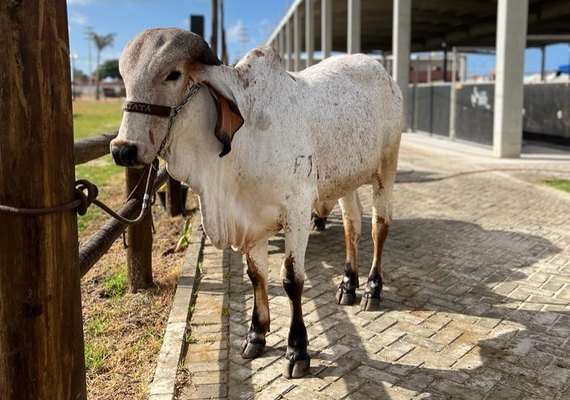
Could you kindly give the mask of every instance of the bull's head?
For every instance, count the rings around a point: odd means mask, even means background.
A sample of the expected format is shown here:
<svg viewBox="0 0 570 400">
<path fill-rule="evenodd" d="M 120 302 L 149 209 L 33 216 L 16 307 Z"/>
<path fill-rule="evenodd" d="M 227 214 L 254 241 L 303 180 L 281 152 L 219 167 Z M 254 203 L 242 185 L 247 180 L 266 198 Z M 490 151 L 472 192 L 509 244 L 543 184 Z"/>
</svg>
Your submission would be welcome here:
<svg viewBox="0 0 570 400">
<path fill-rule="evenodd" d="M 127 46 L 120 59 L 119 66 L 126 87 L 127 101 L 123 107 L 124 113 L 118 137 L 111 142 L 111 152 L 116 163 L 123 166 L 135 167 L 150 163 L 168 144 L 169 138 L 175 134 L 180 123 L 176 123 L 178 112 L 183 107 L 192 108 L 190 115 L 196 127 L 203 128 L 206 124 L 201 120 L 208 117 L 206 101 L 211 94 L 216 107 L 217 121 L 211 129 L 223 146 L 222 155 L 230 151 L 233 136 L 243 123 L 243 119 L 234 101 L 222 95 L 208 82 L 200 84 L 196 76 L 205 68 L 216 68 L 222 64 L 201 37 L 188 31 L 177 29 L 152 29 L 143 32 L 135 37 Z"/>
</svg>

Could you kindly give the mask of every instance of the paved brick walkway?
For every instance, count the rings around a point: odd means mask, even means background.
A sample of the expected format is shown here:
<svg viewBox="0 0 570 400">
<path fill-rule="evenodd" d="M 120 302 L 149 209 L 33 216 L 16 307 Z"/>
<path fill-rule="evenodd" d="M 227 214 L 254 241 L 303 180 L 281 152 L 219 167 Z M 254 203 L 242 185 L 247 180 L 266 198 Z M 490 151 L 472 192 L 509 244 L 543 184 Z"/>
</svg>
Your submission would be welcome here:
<svg viewBox="0 0 570 400">
<path fill-rule="evenodd" d="M 181 399 L 211 398 L 256 399 L 570 399 L 570 195 L 529 183 L 539 177 L 532 170 L 553 169 L 570 172 L 570 163 L 544 158 L 523 161 L 502 161 L 483 156 L 477 151 L 457 152 L 457 145 L 437 150 L 428 139 L 406 136 L 402 146 L 394 204 L 394 219 L 384 252 L 384 299 L 379 312 L 361 312 L 358 306 L 345 307 L 334 304 L 335 291 L 341 277 L 344 256 L 343 231 L 339 212 L 335 210 L 325 232 L 312 234 L 308 248 L 303 309 L 308 330 L 312 360 L 310 377 L 288 381 L 281 376 L 289 319 L 289 307 L 278 277 L 283 253 L 283 237 L 270 240 L 270 276 L 269 291 L 272 320 L 265 354 L 257 360 L 242 360 L 239 354 L 253 306 L 252 290 L 241 255 L 231 252 L 220 252 L 207 245 L 202 269 L 203 275 L 191 324 L 190 343 L 185 365 L 191 376 L 179 395 Z M 360 297 L 371 260 L 370 219 L 364 217 L 361 247 Z M 431 183 L 404 183 L 413 180 L 482 168 L 524 168 L 517 172 L 497 172 L 468 175 Z M 370 215 L 370 189 L 364 186 L 360 193 L 366 214 Z"/>
</svg>

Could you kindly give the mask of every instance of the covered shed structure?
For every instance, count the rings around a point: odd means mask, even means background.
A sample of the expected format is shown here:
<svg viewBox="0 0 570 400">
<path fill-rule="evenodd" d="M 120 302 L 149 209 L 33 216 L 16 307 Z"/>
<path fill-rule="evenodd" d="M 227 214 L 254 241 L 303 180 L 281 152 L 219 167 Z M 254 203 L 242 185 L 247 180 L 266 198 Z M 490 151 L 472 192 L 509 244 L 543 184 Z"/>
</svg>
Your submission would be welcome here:
<svg viewBox="0 0 570 400">
<path fill-rule="evenodd" d="M 494 108 L 492 138 L 494 154 L 499 157 L 519 157 L 522 144 L 522 122 L 524 53 L 525 47 L 538 47 L 543 49 L 548 44 L 570 41 L 570 2 L 565 0 L 311 0 L 295 0 L 266 43 L 277 49 L 288 69 L 297 71 L 315 63 L 315 53 L 321 58 L 329 57 L 332 52 L 363 53 L 380 52 L 385 55 L 391 54 L 393 58 L 392 75 L 401 88 L 409 109 L 408 90 L 411 52 L 444 51 L 460 48 L 489 47 L 496 48 L 496 84 L 494 88 Z M 451 140 L 454 138 L 454 121 L 449 126 Z M 453 104 L 450 108 L 450 122 L 455 118 Z M 450 90 L 453 101 L 454 90 Z"/>
</svg>

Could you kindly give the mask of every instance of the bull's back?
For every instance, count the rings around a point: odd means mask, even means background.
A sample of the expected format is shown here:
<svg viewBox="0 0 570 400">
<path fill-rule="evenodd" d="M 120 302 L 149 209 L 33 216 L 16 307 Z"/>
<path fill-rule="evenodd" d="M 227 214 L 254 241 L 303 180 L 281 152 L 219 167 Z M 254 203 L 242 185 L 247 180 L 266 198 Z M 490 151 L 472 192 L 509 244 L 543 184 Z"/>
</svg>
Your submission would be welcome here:
<svg viewBox="0 0 570 400">
<path fill-rule="evenodd" d="M 364 55 L 352 55 L 328 59 L 300 74 L 307 84 L 306 89 L 312 92 L 304 109 L 313 140 L 317 189 L 320 199 L 335 199 L 370 181 L 371 176 L 379 169 L 382 157 L 389 157 L 392 145 L 399 138 L 402 112 L 402 102 L 399 90 L 380 63 Z"/>
</svg>

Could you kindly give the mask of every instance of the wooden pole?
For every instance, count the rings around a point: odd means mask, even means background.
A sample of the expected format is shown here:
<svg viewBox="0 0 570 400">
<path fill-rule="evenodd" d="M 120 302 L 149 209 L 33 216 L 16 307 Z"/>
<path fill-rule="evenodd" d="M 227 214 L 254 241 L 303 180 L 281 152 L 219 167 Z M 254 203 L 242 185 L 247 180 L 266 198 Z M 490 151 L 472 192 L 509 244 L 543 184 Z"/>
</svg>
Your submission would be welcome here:
<svg viewBox="0 0 570 400">
<path fill-rule="evenodd" d="M 136 292 L 151 287 L 153 283 L 152 268 L 152 246 L 153 242 L 152 229 L 152 217 L 151 212 L 148 212 L 144 219 L 138 224 L 133 226 L 129 226 L 127 230 L 127 253 L 128 281 L 131 292 Z M 144 194 L 148 168 L 140 169 L 126 168 L 126 186 L 128 195 L 134 190 L 134 197 L 142 198 Z"/>
<path fill-rule="evenodd" d="M 224 15 L 224 1 L 220 0 L 220 13 L 221 35 L 221 42 L 222 54 L 222 58 L 221 60 L 223 64 L 228 65 L 229 65 L 229 57 L 227 49 L 226 40 L 225 26 Z"/>
<path fill-rule="evenodd" d="M 170 216 L 177 216 L 182 214 L 184 210 L 184 204 L 182 204 L 182 190 L 181 183 L 169 176 L 167 183 L 167 209 Z"/>
<path fill-rule="evenodd" d="M 217 0 L 211 0 L 212 12 L 212 28 L 210 45 L 213 52 L 217 57 L 218 55 L 218 4 Z"/>
<path fill-rule="evenodd" d="M 84 352 L 78 259 L 77 222 L 75 212 L 70 211 L 34 217 L 0 213 L 0 400 L 86 399 Z M 60 205 L 74 201 L 74 168 L 71 90 L 66 0 L 43 2 L 0 2 L 0 25 L 3 29 L 0 44 L 0 103 L 2 126 L 0 133 L 0 204 L 24 208 L 38 208 Z"/>
<path fill-rule="evenodd" d="M 109 249 L 118 237 L 124 232 L 127 227 L 119 221 L 113 218 L 109 218 L 103 226 L 89 238 L 85 244 L 80 247 L 79 252 L 79 265 L 82 277 L 98 262 L 101 257 L 107 253 Z M 136 218 L 140 211 L 143 201 L 139 198 L 132 198 L 124 204 L 122 208 L 119 210 L 119 214 L 124 217 L 130 219 Z M 155 180 L 153 187 L 153 193 L 166 182 L 168 175 L 165 169 L 162 169 Z"/>
</svg>

